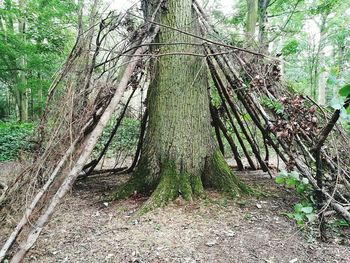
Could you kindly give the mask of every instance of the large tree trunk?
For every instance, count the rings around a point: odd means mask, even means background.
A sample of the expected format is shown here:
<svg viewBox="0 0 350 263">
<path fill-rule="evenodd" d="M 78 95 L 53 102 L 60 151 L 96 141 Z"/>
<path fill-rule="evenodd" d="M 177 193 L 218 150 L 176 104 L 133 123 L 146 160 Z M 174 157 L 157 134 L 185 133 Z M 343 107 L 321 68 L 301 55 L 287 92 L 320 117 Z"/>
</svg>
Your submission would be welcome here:
<svg viewBox="0 0 350 263">
<path fill-rule="evenodd" d="M 149 121 L 139 164 L 131 179 L 121 189 L 116 192 L 116 198 L 125 198 L 136 191 L 143 194 L 154 193 L 144 207 L 146 210 L 154 207 L 161 206 L 179 196 L 190 201 L 195 197 L 203 196 L 203 187 L 213 187 L 236 196 L 244 188 L 232 174 L 222 155 L 212 137 L 208 90 L 206 77 L 207 71 L 205 60 L 197 56 L 177 55 L 158 56 L 150 68 L 153 73 L 152 81 L 148 92 L 147 103 L 149 115 Z M 157 19 L 160 23 L 172 27 L 181 29 L 192 33 L 199 34 L 198 21 L 192 9 L 192 0 L 167 0 L 165 6 L 161 7 L 160 14 Z M 167 28 L 162 28 L 155 41 L 161 43 L 172 43 L 176 42 L 189 43 L 199 42 L 194 38 Z M 178 44 L 157 47 L 159 54 L 170 53 L 201 53 L 202 51 L 198 46 Z M 158 4 L 155 0 L 148 0 L 143 7 L 149 17 Z"/>
</svg>

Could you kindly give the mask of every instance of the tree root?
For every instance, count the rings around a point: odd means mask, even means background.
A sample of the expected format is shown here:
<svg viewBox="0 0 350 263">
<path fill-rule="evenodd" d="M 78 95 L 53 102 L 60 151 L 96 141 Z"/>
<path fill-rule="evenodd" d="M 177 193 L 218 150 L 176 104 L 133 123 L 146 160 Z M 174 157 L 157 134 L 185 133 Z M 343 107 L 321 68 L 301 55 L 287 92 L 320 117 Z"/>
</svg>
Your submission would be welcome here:
<svg viewBox="0 0 350 263">
<path fill-rule="evenodd" d="M 204 186 L 213 188 L 232 198 L 238 197 L 242 194 L 247 194 L 252 193 L 252 190 L 234 176 L 228 165 L 218 149 L 208 160 L 202 178 L 199 173 L 197 175 L 186 172 L 179 172 L 174 162 L 168 161 L 163 163 L 158 176 L 159 180 L 151 183 L 146 183 L 146 179 L 151 172 L 142 165 L 141 165 L 128 182 L 127 182 L 113 194 L 114 199 L 122 199 L 127 198 L 136 193 L 147 195 L 153 191 L 150 197 L 138 212 L 137 215 L 141 215 L 149 211 L 159 207 L 163 207 L 180 196 L 186 201 L 191 202 L 195 199 L 205 197 Z"/>
<path fill-rule="evenodd" d="M 248 194 L 253 193 L 252 189 L 247 186 L 242 182 L 235 176 L 233 174 L 222 154 L 218 150 L 214 152 L 212 157 L 208 160 L 207 165 L 207 173 L 203 173 L 203 182 L 205 187 L 210 187 L 215 189 L 233 198 L 238 197 L 242 194 Z"/>
</svg>

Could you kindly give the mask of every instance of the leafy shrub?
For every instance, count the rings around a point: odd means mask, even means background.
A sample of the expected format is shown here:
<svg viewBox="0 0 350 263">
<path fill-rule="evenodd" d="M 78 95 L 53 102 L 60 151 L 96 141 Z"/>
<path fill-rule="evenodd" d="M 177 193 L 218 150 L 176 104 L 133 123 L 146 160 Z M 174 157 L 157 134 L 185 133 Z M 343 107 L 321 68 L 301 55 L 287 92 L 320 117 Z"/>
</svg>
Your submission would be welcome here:
<svg viewBox="0 0 350 263">
<path fill-rule="evenodd" d="M 275 179 L 276 183 L 284 185 L 287 187 L 295 189 L 296 193 L 299 195 L 300 199 L 298 203 L 294 205 L 294 212 L 286 214 L 288 217 L 295 220 L 299 226 L 303 226 L 306 221 L 310 222 L 314 222 L 317 218 L 315 211 L 313 199 L 313 191 L 310 184 L 308 179 L 300 176 L 298 172 L 294 171 L 290 172 L 282 171 Z"/>
<path fill-rule="evenodd" d="M 121 151 L 125 152 L 126 151 L 128 152 L 132 150 L 136 147 L 138 141 L 140 129 L 140 122 L 138 119 L 130 118 L 125 117 L 122 122 L 118 129 L 116 134 L 113 139 L 109 147 L 107 152 L 107 156 L 111 156 L 115 153 Z M 94 155 L 99 155 L 108 139 L 113 129 L 115 122 L 110 122 L 106 128 L 105 128 L 104 132 L 95 148 Z"/>
<path fill-rule="evenodd" d="M 295 54 L 299 51 L 299 42 L 295 39 L 289 39 L 284 45 L 281 51 L 284 56 L 287 56 Z"/>
<path fill-rule="evenodd" d="M 284 105 L 280 101 L 269 99 L 271 98 L 266 97 L 262 97 L 262 102 L 263 106 L 265 106 L 276 113 L 278 115 L 283 115 L 284 113 Z"/>
<path fill-rule="evenodd" d="M 19 150 L 30 150 L 32 145 L 28 140 L 33 131 L 33 124 L 30 123 L 20 124 L 13 122 L 0 122 L 0 161 L 12 160 L 18 157 Z"/>
</svg>

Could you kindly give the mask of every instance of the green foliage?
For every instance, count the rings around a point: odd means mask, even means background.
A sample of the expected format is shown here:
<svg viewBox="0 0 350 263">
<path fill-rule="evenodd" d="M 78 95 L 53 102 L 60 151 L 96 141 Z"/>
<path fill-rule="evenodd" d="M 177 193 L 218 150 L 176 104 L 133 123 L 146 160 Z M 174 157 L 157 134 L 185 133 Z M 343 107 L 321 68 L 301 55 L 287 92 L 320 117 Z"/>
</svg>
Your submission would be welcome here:
<svg viewBox="0 0 350 263">
<path fill-rule="evenodd" d="M 295 189 L 296 192 L 300 198 L 299 202 L 294 205 L 294 210 L 292 213 L 288 213 L 287 216 L 292 219 L 296 220 L 297 224 L 302 227 L 306 221 L 310 222 L 314 222 L 317 218 L 313 202 L 313 192 L 308 179 L 304 177 L 301 177 L 299 173 L 295 171 L 289 172 L 283 171 L 274 179 L 277 184 L 285 185 L 287 187 Z"/>
<path fill-rule="evenodd" d="M 344 219 L 339 219 L 334 222 L 330 223 L 327 224 L 328 227 L 335 228 L 339 228 L 350 227 L 350 224 Z"/>
<path fill-rule="evenodd" d="M 134 149 L 137 143 L 139 137 L 140 127 L 140 121 L 136 119 L 132 118 L 125 117 L 117 131 L 117 132 L 111 143 L 107 152 L 107 156 L 112 156 L 116 153 L 122 151 L 120 152 L 130 151 Z M 105 129 L 104 132 L 95 149 L 95 154 L 99 154 L 99 153 L 103 148 L 105 144 L 108 140 L 111 132 L 115 123 L 112 122 L 111 121 Z"/>
<path fill-rule="evenodd" d="M 350 84 L 348 84 L 346 85 L 339 90 L 339 95 L 343 97 L 348 97 L 350 94 Z"/>
<path fill-rule="evenodd" d="M 19 151 L 30 150 L 32 146 L 28 139 L 31 135 L 33 131 L 33 124 L 25 123 L 27 124 L 20 124 L 13 122 L 8 123 L 0 122 L 0 161 L 6 161 L 15 159 L 18 155 Z"/>
<path fill-rule="evenodd" d="M 244 219 L 248 221 L 252 219 L 253 215 L 252 217 L 252 214 L 248 213 L 244 215 Z"/>
<path fill-rule="evenodd" d="M 73 27 L 77 22 L 77 6 L 73 0 L 52 0 L 48 1 L 40 0 L 26 0 L 21 3 L 13 0 L 7 0 L 2 4 L 0 0 L 0 84 L 3 84 L 13 98 L 12 103 L 19 104 L 18 92 L 28 92 L 29 98 L 32 102 L 30 112 L 34 115 L 39 115 L 43 106 L 48 89 L 50 83 L 54 74 L 61 65 L 74 43 L 75 35 Z M 18 27 L 20 23 L 24 23 L 24 31 L 20 31 Z M 0 101 L 3 95 L 0 92 Z M 12 112 L 6 112 L 7 116 Z"/>
<path fill-rule="evenodd" d="M 338 78 L 339 72 L 339 68 L 337 67 L 332 67 L 330 70 L 329 75 L 327 79 L 326 83 L 329 87 L 333 87 L 337 85 L 339 82 Z"/>
<path fill-rule="evenodd" d="M 346 99 L 350 97 L 350 84 L 347 84 L 340 89 L 338 93 L 338 96 L 334 96 L 331 101 L 331 106 L 333 109 L 340 110 L 340 114 L 341 118 L 344 122 L 346 122 L 350 123 L 350 105 L 346 108 L 344 108 L 344 104 L 346 100 Z"/>
<path fill-rule="evenodd" d="M 299 42 L 295 39 L 291 39 L 285 43 L 281 51 L 282 53 L 282 55 L 287 56 L 296 54 L 298 52 Z"/>
<path fill-rule="evenodd" d="M 267 97 L 263 97 L 262 100 L 262 102 L 263 106 L 264 106 L 275 112 L 275 113 L 279 115 L 283 115 L 284 111 L 284 104 L 279 101 L 271 99 Z"/>
</svg>

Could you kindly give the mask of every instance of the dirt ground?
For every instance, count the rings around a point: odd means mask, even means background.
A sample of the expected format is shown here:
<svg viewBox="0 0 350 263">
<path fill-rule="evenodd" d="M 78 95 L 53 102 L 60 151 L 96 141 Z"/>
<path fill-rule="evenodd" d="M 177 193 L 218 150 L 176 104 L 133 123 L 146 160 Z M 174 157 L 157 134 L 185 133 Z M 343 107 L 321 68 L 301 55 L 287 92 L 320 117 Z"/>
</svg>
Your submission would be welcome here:
<svg viewBox="0 0 350 263">
<path fill-rule="evenodd" d="M 295 223 L 282 214 L 289 211 L 297 199 L 290 190 L 275 185 L 267 175 L 260 172 L 235 173 L 257 189 L 266 193 L 266 197 L 245 197 L 235 200 L 229 200 L 213 192 L 208 192 L 208 199 L 188 204 L 179 199 L 165 208 L 156 210 L 138 218 L 133 215 L 145 199 L 132 199 L 115 202 L 104 202 L 103 199 L 121 183 L 127 180 L 127 176 L 96 177 L 77 182 L 73 190 L 56 212 L 35 246 L 28 255 L 25 262 L 137 262 L 204 262 L 292 262 L 350 262 L 350 243 L 348 230 L 331 229 L 332 235 L 328 243 L 320 243 L 310 228 L 306 231 L 299 231 Z M 0 243 L 4 242 L 4 236 L 0 234 Z"/>
</svg>

